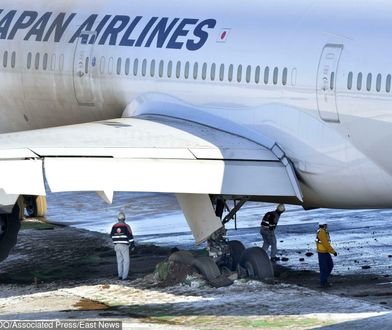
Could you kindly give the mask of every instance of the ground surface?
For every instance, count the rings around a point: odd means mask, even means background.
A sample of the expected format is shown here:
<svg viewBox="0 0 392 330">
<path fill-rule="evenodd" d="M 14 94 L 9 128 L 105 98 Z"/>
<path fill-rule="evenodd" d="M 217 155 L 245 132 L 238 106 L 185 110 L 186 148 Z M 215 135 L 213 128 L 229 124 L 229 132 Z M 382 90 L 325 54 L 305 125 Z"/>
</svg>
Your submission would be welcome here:
<svg viewBox="0 0 392 330">
<path fill-rule="evenodd" d="M 313 328 L 334 329 L 392 329 L 392 286 L 387 264 L 373 275 L 370 271 L 339 275 L 332 277 L 333 287 L 327 291 L 318 289 L 318 273 L 299 268 L 278 266 L 276 284 L 272 285 L 252 281 L 238 280 L 231 287 L 215 289 L 196 277 L 187 278 L 184 283 L 168 287 L 159 287 L 151 275 L 157 263 L 167 258 L 171 249 L 151 246 L 139 246 L 131 260 L 132 268 L 130 280 L 125 282 L 116 280 L 114 253 L 107 235 L 76 229 L 26 223 L 19 236 L 19 242 L 9 259 L 0 265 L 0 319 L 122 319 L 126 328 L 135 329 L 174 329 L 178 328 L 205 329 L 309 329 Z"/>
</svg>

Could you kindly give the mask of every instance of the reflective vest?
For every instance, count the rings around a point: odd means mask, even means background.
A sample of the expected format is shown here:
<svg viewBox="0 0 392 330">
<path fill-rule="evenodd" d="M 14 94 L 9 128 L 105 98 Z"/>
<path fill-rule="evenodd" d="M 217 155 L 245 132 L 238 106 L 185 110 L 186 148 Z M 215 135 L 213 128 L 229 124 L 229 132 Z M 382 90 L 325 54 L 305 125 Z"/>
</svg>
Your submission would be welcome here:
<svg viewBox="0 0 392 330">
<path fill-rule="evenodd" d="M 264 229 L 271 230 L 271 231 L 276 229 L 276 227 L 280 218 L 280 214 L 276 211 L 271 211 L 273 212 L 267 212 L 264 216 L 261 223 L 261 227 Z"/>
<path fill-rule="evenodd" d="M 113 241 L 114 244 L 129 244 L 133 245 L 134 241 L 133 235 L 130 226 L 124 223 L 118 223 L 114 225 L 113 226 L 111 232 L 111 237 Z"/>
<path fill-rule="evenodd" d="M 317 232 L 316 238 L 316 242 L 317 252 L 320 253 L 330 253 L 334 255 L 335 251 L 330 244 L 330 239 L 329 232 L 324 228 L 320 228 Z"/>
</svg>

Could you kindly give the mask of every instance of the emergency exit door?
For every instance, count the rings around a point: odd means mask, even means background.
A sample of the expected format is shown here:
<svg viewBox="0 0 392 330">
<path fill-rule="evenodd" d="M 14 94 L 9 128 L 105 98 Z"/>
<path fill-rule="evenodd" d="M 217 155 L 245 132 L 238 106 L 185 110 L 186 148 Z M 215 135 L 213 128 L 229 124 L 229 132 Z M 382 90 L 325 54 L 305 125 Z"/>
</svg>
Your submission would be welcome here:
<svg viewBox="0 0 392 330">
<path fill-rule="evenodd" d="M 319 64 L 317 78 L 317 99 L 319 115 L 324 121 L 331 122 L 339 122 L 339 117 L 336 99 L 336 84 L 340 58 L 343 50 L 343 45 L 333 44 L 328 44 L 323 49 Z"/>
<path fill-rule="evenodd" d="M 96 66 L 96 60 L 93 56 L 93 45 L 89 44 L 89 40 L 95 35 L 95 32 L 82 32 L 77 41 L 75 49 L 74 60 L 73 80 L 74 82 L 75 96 L 77 101 L 80 105 L 93 106 L 95 102 L 94 93 L 94 77 Z"/>
</svg>

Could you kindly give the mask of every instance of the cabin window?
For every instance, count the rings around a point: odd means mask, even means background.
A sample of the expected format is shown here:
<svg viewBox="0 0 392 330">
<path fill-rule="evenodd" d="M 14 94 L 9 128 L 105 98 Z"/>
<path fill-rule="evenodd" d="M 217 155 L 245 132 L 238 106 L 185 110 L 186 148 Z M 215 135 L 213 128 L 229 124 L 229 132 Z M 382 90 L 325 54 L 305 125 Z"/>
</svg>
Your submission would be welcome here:
<svg viewBox="0 0 392 330">
<path fill-rule="evenodd" d="M 159 64 L 159 77 L 162 78 L 164 74 L 164 62 L 162 59 Z"/>
<path fill-rule="evenodd" d="M 135 59 L 133 65 L 133 75 L 136 76 L 138 75 L 138 71 L 139 63 L 138 59 Z"/>
<path fill-rule="evenodd" d="M 228 80 L 231 82 L 233 79 L 234 67 L 232 64 L 229 66 L 228 75 Z"/>
<path fill-rule="evenodd" d="M 380 74 L 377 75 L 376 84 L 376 91 L 379 92 L 381 91 L 382 77 L 382 75 Z"/>
<path fill-rule="evenodd" d="M 362 80 L 363 76 L 362 73 L 358 73 L 357 80 L 357 89 L 359 92 L 362 88 Z"/>
<path fill-rule="evenodd" d="M 278 67 L 275 67 L 273 73 L 273 83 L 275 86 L 278 82 L 278 77 L 279 71 Z"/>
<path fill-rule="evenodd" d="M 103 55 L 100 59 L 99 70 L 101 75 L 105 74 L 106 70 L 105 72 L 106 68 L 106 59 Z"/>
<path fill-rule="evenodd" d="M 43 57 L 43 70 L 45 70 L 46 72 L 48 65 L 48 55 L 46 52 Z"/>
<path fill-rule="evenodd" d="M 214 81 L 215 79 L 216 69 L 216 65 L 214 62 L 211 66 L 211 70 L 210 75 L 211 80 Z"/>
<path fill-rule="evenodd" d="M 184 74 L 185 79 L 188 79 L 189 77 L 190 68 L 190 64 L 188 61 L 185 63 Z"/>
<path fill-rule="evenodd" d="M 353 81 L 353 73 L 351 72 L 350 71 L 348 75 L 348 79 L 347 86 L 348 90 L 351 90 L 352 89 Z"/>
<path fill-rule="evenodd" d="M 207 63 L 203 63 L 202 70 L 202 79 L 205 80 L 207 76 Z"/>
<path fill-rule="evenodd" d="M 237 82 L 241 82 L 242 78 L 242 65 L 239 65 L 237 69 Z"/>
<path fill-rule="evenodd" d="M 366 88 L 368 92 L 369 91 L 371 90 L 372 82 L 372 75 L 370 72 L 367 76 Z"/>
<path fill-rule="evenodd" d="M 16 51 L 12 52 L 11 57 L 11 67 L 14 68 L 15 68 L 16 64 L 16 52 L 14 52 Z"/>
<path fill-rule="evenodd" d="M 147 73 L 147 59 L 143 59 L 142 64 L 142 76 L 145 77 Z"/>
<path fill-rule="evenodd" d="M 179 79 L 181 75 L 181 61 L 178 61 L 176 67 L 176 78 Z"/>
<path fill-rule="evenodd" d="M 3 67 L 6 68 L 8 64 L 8 51 L 5 51 L 3 55 Z"/>
<path fill-rule="evenodd" d="M 196 80 L 198 77 L 198 63 L 196 63 L 198 62 L 194 63 L 193 70 L 193 78 Z"/>
<path fill-rule="evenodd" d="M 32 54 L 33 53 L 29 52 L 27 58 L 27 69 L 31 69 L 32 59 Z"/>
<path fill-rule="evenodd" d="M 391 90 L 391 79 L 392 81 L 391 77 L 392 78 L 390 74 L 389 74 L 385 80 L 385 90 L 388 94 Z"/>
<path fill-rule="evenodd" d="M 260 71 L 260 66 L 257 66 L 255 70 L 255 83 L 258 84 L 259 84 L 260 80 L 260 73 L 261 69 Z"/>
<path fill-rule="evenodd" d="M 108 61 L 108 72 L 111 76 L 113 74 L 114 66 L 114 61 L 113 57 L 110 57 Z"/>
<path fill-rule="evenodd" d="M 297 69 L 295 68 L 293 68 L 291 74 L 291 85 L 294 86 L 296 85 L 297 79 Z"/>
<path fill-rule="evenodd" d="M 89 57 L 86 57 L 85 62 L 85 73 L 88 74 L 89 70 L 89 59 L 90 61 Z"/>
<path fill-rule="evenodd" d="M 286 68 L 284 68 L 282 74 L 282 84 L 283 86 L 287 85 L 288 69 Z"/>
<path fill-rule="evenodd" d="M 35 69 L 37 70 L 39 69 L 40 59 L 40 53 L 36 53 L 35 60 Z"/>
<path fill-rule="evenodd" d="M 117 63 L 117 67 L 116 69 L 117 75 L 121 75 L 122 63 L 122 58 L 118 58 Z"/>
<path fill-rule="evenodd" d="M 127 58 L 125 62 L 125 74 L 128 76 L 130 72 L 130 58 Z"/>
<path fill-rule="evenodd" d="M 335 72 L 333 72 L 331 73 L 330 82 L 330 90 L 334 90 L 335 80 Z"/>
<path fill-rule="evenodd" d="M 155 73 L 156 61 L 154 60 L 151 61 L 150 70 L 150 76 L 153 77 L 155 76 Z"/>
<path fill-rule="evenodd" d="M 268 84 L 269 80 L 269 67 L 266 67 L 264 71 L 264 84 Z"/>
<path fill-rule="evenodd" d="M 168 62 L 167 73 L 167 77 L 170 78 L 172 77 L 172 73 L 173 65 L 172 61 L 170 61 Z"/>
<path fill-rule="evenodd" d="M 59 70 L 61 73 L 64 69 L 64 54 L 61 54 L 59 58 Z"/>
<path fill-rule="evenodd" d="M 54 71 L 56 70 L 56 54 L 52 54 L 51 59 L 51 70 Z"/>
<path fill-rule="evenodd" d="M 219 77 L 220 81 L 224 81 L 225 68 L 224 64 L 221 64 L 220 67 L 219 73 Z"/>
<path fill-rule="evenodd" d="M 247 66 L 246 75 L 246 82 L 249 83 L 250 83 L 251 79 L 251 66 L 249 65 Z"/>
</svg>

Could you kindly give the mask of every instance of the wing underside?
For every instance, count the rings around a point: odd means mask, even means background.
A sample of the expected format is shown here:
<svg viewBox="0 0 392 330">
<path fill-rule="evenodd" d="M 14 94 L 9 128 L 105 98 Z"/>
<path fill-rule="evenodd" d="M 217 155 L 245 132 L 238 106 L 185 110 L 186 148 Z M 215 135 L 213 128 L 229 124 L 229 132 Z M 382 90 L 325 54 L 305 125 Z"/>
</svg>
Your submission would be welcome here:
<svg viewBox="0 0 392 330">
<path fill-rule="evenodd" d="M 192 122 L 161 116 L 152 116 L 143 118 L 126 118 L 62 127 L 0 135 L 0 188 L 4 195 L 16 195 L 20 194 L 45 195 L 44 180 L 46 179 L 51 191 L 88 191 L 107 192 L 122 191 L 157 192 L 234 195 L 261 196 L 279 196 L 301 200 L 296 183 L 286 165 L 270 150 L 245 138 Z"/>
</svg>

